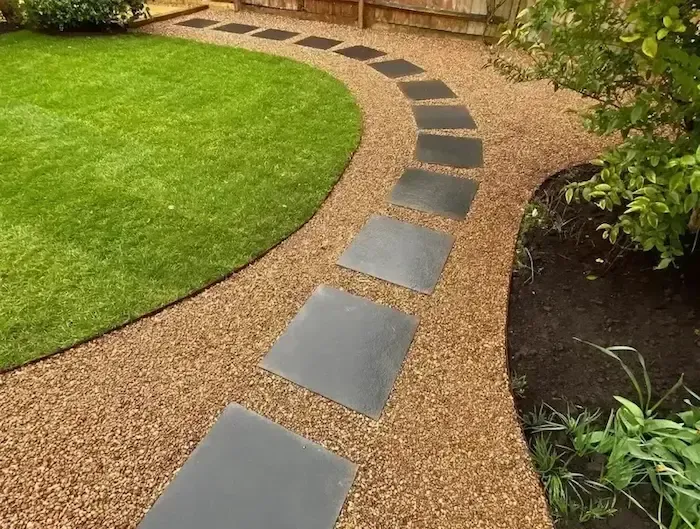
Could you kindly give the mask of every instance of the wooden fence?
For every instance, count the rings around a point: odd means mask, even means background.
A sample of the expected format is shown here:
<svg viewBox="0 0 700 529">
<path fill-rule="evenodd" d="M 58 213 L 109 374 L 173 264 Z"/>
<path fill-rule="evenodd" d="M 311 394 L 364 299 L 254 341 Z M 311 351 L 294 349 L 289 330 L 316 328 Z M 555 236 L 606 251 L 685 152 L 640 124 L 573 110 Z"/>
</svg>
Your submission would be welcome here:
<svg viewBox="0 0 700 529">
<path fill-rule="evenodd" d="M 501 22 L 514 19 L 518 12 L 534 0 L 233 0 L 244 9 L 249 8 L 306 18 L 323 20 L 336 23 L 355 24 L 365 27 L 377 24 L 432 29 L 477 36 L 484 35 L 489 27 L 494 28 Z"/>
</svg>

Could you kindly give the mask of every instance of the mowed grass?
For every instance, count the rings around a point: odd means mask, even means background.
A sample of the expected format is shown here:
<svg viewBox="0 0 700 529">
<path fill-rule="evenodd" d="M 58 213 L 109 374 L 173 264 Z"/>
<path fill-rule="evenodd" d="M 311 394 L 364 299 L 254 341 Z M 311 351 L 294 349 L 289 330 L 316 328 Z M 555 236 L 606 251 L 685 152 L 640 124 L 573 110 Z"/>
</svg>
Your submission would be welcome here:
<svg viewBox="0 0 700 529">
<path fill-rule="evenodd" d="M 341 174 L 360 138 L 361 113 L 345 86 L 324 72 L 289 60 L 238 49 L 144 35 L 68 38 L 20 32 L 0 36 L 1 71 L 0 78 L 0 369 L 15 366 L 96 335 L 183 296 L 259 256 L 310 218 Z"/>
</svg>

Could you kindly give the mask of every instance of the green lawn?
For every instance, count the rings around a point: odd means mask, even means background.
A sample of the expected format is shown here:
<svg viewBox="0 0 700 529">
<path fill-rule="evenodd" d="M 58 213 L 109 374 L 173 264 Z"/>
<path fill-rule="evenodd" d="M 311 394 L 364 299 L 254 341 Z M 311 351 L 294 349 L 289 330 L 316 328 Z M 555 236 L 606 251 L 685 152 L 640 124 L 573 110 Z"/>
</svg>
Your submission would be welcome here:
<svg viewBox="0 0 700 529">
<path fill-rule="evenodd" d="M 22 32 L 0 36 L 1 71 L 0 78 L 0 369 L 15 366 L 95 335 L 181 297 L 255 258 L 299 227 L 314 213 L 339 177 L 360 138 L 361 116 L 355 101 L 343 84 L 320 70 L 284 59 L 238 49 L 143 35 L 67 38 Z"/>
</svg>

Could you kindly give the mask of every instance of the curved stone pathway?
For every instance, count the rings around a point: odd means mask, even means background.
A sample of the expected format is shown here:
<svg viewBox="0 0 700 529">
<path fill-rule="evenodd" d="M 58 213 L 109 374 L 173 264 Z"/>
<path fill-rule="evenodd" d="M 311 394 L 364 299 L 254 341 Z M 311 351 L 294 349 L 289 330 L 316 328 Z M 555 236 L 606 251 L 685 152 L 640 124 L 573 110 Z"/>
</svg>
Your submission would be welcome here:
<svg viewBox="0 0 700 529">
<path fill-rule="evenodd" d="M 234 527 L 375 528 L 548 528 L 546 507 L 530 467 L 509 394 L 504 347 L 505 313 L 512 248 L 522 207 L 539 178 L 556 169 L 592 155 L 600 146 L 580 131 L 565 109 L 577 101 L 538 87 L 512 87 L 481 68 L 485 56 L 479 45 L 451 39 L 384 34 L 258 15 L 207 13 L 181 27 L 171 23 L 149 26 L 145 31 L 227 43 L 287 55 L 327 68 L 353 88 L 364 111 L 365 136 L 346 173 L 315 217 L 290 239 L 238 275 L 166 311 L 49 360 L 0 377 L 0 527 L 171 527 Z M 552 123 L 541 123 L 548 112 Z"/>
<path fill-rule="evenodd" d="M 291 437 L 285 430 L 271 424 L 251 435 L 246 422 L 258 423 L 262 419 L 232 404 L 225 412 L 139 526 L 143 529 L 218 529 L 226 526 L 250 529 L 332 529 L 357 469 L 342 458 L 329 465 L 326 452 L 321 460 L 307 458 L 297 448 L 304 440 Z M 318 287 L 260 363 L 260 367 L 375 420 L 379 419 L 418 327 L 418 318 L 323 285 Z M 456 238 L 452 235 L 383 216 L 373 215 L 339 258 L 337 265 L 426 294 L 433 293 Z M 478 185 L 472 180 L 407 168 L 393 189 L 390 200 L 392 204 L 464 220 Z M 418 161 L 472 169 L 484 165 L 480 139 L 419 133 L 415 152 Z M 414 106 L 414 114 L 419 126 L 426 120 L 432 129 L 477 128 L 466 106 Z M 442 80 L 400 81 L 399 89 L 412 101 L 438 100 L 457 97 Z M 386 52 L 361 45 L 338 47 L 342 43 L 311 35 L 300 42 L 327 50 L 361 62 L 386 56 Z M 403 59 L 377 61 L 368 65 L 392 80 L 426 72 L 420 67 Z M 295 32 L 265 28 L 250 36 L 281 41 L 300 35 Z M 186 27 L 215 29 L 218 21 L 193 18 L 178 24 Z M 309 452 L 323 453 L 323 448 L 309 442 Z M 287 435 L 287 442 L 274 442 L 281 435 Z M 230 435 L 219 433 L 226 426 Z"/>
</svg>

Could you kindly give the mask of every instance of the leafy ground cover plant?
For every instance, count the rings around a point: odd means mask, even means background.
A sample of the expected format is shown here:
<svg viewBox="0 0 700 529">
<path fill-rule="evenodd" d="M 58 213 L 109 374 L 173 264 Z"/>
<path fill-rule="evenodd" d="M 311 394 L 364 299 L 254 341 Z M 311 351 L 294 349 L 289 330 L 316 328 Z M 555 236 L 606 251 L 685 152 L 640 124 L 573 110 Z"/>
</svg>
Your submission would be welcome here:
<svg viewBox="0 0 700 529">
<path fill-rule="evenodd" d="M 582 115 L 588 130 L 602 135 L 621 134 L 622 144 L 603 153 L 595 162 L 602 169 L 588 181 L 572 184 L 567 191 L 567 200 L 587 200 L 618 214 L 616 222 L 600 225 L 603 236 L 613 242 L 627 237 L 639 249 L 657 251 L 660 255 L 659 269 L 666 267 L 689 248 L 695 248 L 700 227 L 700 27 L 699 0 L 639 0 L 623 5 L 615 0 L 540 0 L 519 14 L 515 24 L 505 31 L 500 41 L 501 46 L 526 52 L 527 60 L 498 55 L 492 63 L 512 81 L 549 80 L 556 89 L 569 88 L 593 100 L 595 104 Z"/>
<path fill-rule="evenodd" d="M 101 29 L 113 26 L 125 26 L 130 19 L 136 19 L 147 16 L 147 8 L 142 0 L 82 0 L 78 2 L 71 0 L 25 0 L 25 9 L 28 22 L 31 26 L 43 29 L 63 31 L 68 30 Z"/>
<path fill-rule="evenodd" d="M 601 425 L 601 412 L 569 405 L 561 412 L 546 404 L 524 416 L 523 422 L 530 436 L 530 445 L 534 464 L 540 474 L 554 517 L 565 519 L 575 517 L 580 521 L 606 517 L 615 513 L 615 506 L 619 495 L 640 508 L 662 529 L 697 528 L 700 524 L 700 397 L 688 388 L 683 410 L 678 413 L 664 413 L 659 410 L 666 399 L 683 386 L 682 378 L 652 404 L 653 394 L 644 359 L 634 348 L 623 346 L 606 348 L 593 344 L 588 344 L 617 361 L 628 376 L 637 397 L 637 402 L 618 396 L 614 397 L 619 406 L 612 411 L 605 424 Z M 632 353 L 639 364 L 642 383 L 622 357 L 621 353 Z M 656 500 L 656 509 L 649 509 L 639 498 L 639 492 L 649 489 Z M 589 476 L 594 470 L 597 476 Z"/>
</svg>

